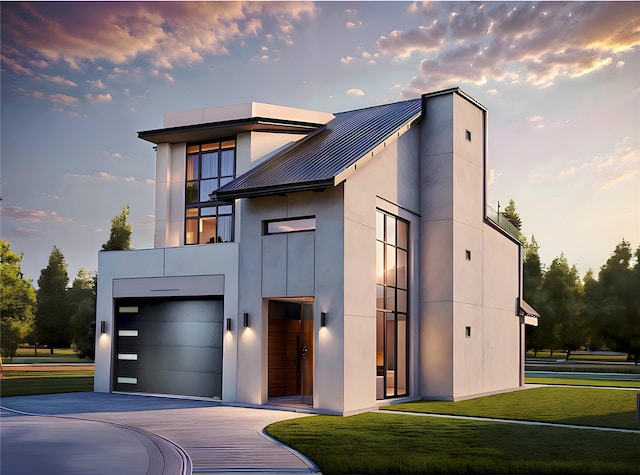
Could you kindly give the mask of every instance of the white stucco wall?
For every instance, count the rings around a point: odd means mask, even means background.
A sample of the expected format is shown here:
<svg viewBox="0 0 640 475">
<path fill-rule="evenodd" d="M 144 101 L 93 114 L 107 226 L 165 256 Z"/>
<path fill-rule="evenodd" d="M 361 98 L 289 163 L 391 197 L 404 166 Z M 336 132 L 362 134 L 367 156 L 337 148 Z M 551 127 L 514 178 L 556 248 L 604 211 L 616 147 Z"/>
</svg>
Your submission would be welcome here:
<svg viewBox="0 0 640 475">
<path fill-rule="evenodd" d="M 486 111 L 456 93 L 427 98 L 425 119 L 421 126 L 421 212 L 422 216 L 421 241 L 421 393 L 423 397 L 442 399 L 458 399 L 510 389 L 519 386 L 520 348 L 519 320 L 515 315 L 515 300 L 518 295 L 519 264 L 518 244 L 484 223 L 484 202 Z"/>
</svg>

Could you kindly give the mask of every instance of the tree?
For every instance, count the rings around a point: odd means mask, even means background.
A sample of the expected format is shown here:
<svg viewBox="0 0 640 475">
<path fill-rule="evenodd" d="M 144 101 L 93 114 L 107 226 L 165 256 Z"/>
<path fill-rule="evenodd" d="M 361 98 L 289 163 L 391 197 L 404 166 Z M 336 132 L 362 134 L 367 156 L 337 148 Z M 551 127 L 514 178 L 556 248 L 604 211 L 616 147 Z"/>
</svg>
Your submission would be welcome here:
<svg viewBox="0 0 640 475">
<path fill-rule="evenodd" d="M 585 311 L 589 318 L 590 325 L 594 328 L 598 336 L 612 349 L 626 352 L 633 355 L 636 365 L 640 359 L 640 296 L 638 290 L 640 286 L 640 266 L 638 262 L 640 255 L 640 245 L 633 256 L 630 243 L 623 239 L 616 247 L 612 254 L 605 264 L 601 267 L 597 281 L 593 280 L 585 289 Z"/>
<path fill-rule="evenodd" d="M 91 273 L 82 267 L 78 273 L 72 285 L 67 291 L 68 300 L 70 308 L 70 319 L 71 335 L 73 340 L 73 344 L 78 353 L 79 358 L 89 357 L 93 359 L 95 355 L 96 287 L 96 275 Z"/>
<path fill-rule="evenodd" d="M 542 286 L 543 273 L 541 261 L 539 254 L 539 245 L 532 234 L 530 243 L 523 239 L 523 296 L 524 300 L 538 310 L 542 302 Z M 527 325 L 525 328 L 527 349 L 531 349 L 535 353 L 547 346 L 550 340 L 550 333 L 546 332 L 547 327 L 540 322 L 538 327 Z"/>
<path fill-rule="evenodd" d="M 552 336 L 552 343 L 558 348 L 567 349 L 566 359 L 570 357 L 571 351 L 575 350 L 586 344 L 586 334 L 585 325 L 581 314 L 583 290 L 576 266 L 570 267 L 565 256 L 562 254 L 554 259 L 544 275 L 541 287 L 542 292 L 540 306 L 540 311 L 544 318 L 540 325 L 545 325 L 545 331 L 550 331 Z"/>
<path fill-rule="evenodd" d="M 130 242 L 132 231 L 131 226 L 127 221 L 127 216 L 129 215 L 130 211 L 129 205 L 127 204 L 119 215 L 115 216 L 111 221 L 111 228 L 109 240 L 104 244 L 102 246 L 102 250 L 108 251 L 117 250 L 126 250 L 131 249 Z"/>
<path fill-rule="evenodd" d="M 6 241 L 0 241 L 0 275 L 1 289 L 0 312 L 0 351 L 3 357 L 14 358 L 19 343 L 23 342 L 33 329 L 34 323 L 34 314 L 36 303 L 36 293 L 31 283 L 31 279 L 24 279 L 21 270 L 21 262 L 24 254 L 17 255 L 10 250 L 10 243 Z"/>
<path fill-rule="evenodd" d="M 47 344 L 52 354 L 55 347 L 68 347 L 71 342 L 71 337 L 69 323 L 69 309 L 66 292 L 69 280 L 67 272 L 67 264 L 61 251 L 55 245 L 49 257 L 48 267 L 42 269 L 38 281 L 36 323 L 37 342 Z"/>
<path fill-rule="evenodd" d="M 500 213 L 518 230 L 520 234 L 522 229 L 522 223 L 518 213 L 517 212 L 515 207 L 515 203 L 513 199 L 510 199 L 508 206 Z"/>
</svg>

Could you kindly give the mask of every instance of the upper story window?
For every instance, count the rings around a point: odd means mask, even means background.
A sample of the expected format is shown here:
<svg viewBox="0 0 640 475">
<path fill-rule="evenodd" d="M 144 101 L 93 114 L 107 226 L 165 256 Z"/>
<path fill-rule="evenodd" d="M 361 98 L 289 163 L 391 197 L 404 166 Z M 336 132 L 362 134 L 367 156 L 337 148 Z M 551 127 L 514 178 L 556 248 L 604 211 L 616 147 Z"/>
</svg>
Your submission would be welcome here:
<svg viewBox="0 0 640 475">
<path fill-rule="evenodd" d="M 292 218 L 276 220 L 264 221 L 264 235 L 309 231 L 314 231 L 316 228 L 316 221 L 315 217 L 302 217 L 298 218 Z"/>
<path fill-rule="evenodd" d="M 234 179 L 236 170 L 235 149 L 235 140 L 225 140 L 196 144 L 187 145 L 185 200 L 185 244 L 200 244 L 233 241 L 234 206 L 227 203 L 210 201 L 209 194 Z"/>
</svg>

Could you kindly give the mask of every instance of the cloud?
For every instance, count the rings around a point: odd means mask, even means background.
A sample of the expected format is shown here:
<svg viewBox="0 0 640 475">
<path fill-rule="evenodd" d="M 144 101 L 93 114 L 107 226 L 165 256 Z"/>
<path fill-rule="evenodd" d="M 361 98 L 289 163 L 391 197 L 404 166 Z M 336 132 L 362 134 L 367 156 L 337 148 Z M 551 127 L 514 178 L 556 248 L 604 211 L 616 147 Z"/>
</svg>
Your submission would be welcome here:
<svg viewBox="0 0 640 475">
<path fill-rule="evenodd" d="M 53 83 L 64 85 L 72 87 L 78 87 L 78 84 L 70 80 L 64 78 L 58 75 L 54 76 L 52 76 L 41 74 L 43 75 L 39 75 L 40 78 L 44 79 Z"/>
<path fill-rule="evenodd" d="M 59 222 L 71 222 L 75 221 L 75 218 L 63 217 L 57 214 L 55 211 L 47 212 L 40 210 L 28 209 L 16 206 L 5 206 L 0 209 L 0 215 L 23 222 L 40 223 L 51 220 Z"/>
<path fill-rule="evenodd" d="M 112 97 L 110 93 L 94 95 L 90 93 L 86 93 L 84 97 L 88 102 L 93 104 L 100 103 L 107 103 L 112 101 Z"/>
<path fill-rule="evenodd" d="M 346 91 L 347 96 L 348 95 L 359 96 L 364 96 L 365 94 L 365 92 L 363 90 L 355 88 L 351 88 Z"/>
<path fill-rule="evenodd" d="M 107 172 L 103 171 L 98 173 L 90 174 L 81 174 L 65 173 L 65 176 L 70 178 L 89 179 L 97 179 L 103 181 L 109 182 L 113 182 L 124 181 L 130 183 L 137 183 L 152 184 L 156 182 L 152 179 L 148 179 L 141 180 L 131 176 L 125 177 L 111 174 Z"/>
<path fill-rule="evenodd" d="M 229 53 L 227 45 L 244 37 L 257 35 L 267 20 L 274 28 L 274 36 L 291 43 L 290 35 L 296 22 L 315 15 L 315 5 L 309 2 L 123 2 L 116 4 L 105 2 L 3 3 L 2 27 L 3 35 L 3 60 L 12 71 L 28 75 L 34 74 L 22 63 L 30 62 L 63 63 L 73 70 L 79 70 L 98 61 L 107 61 L 117 66 L 129 65 L 140 58 L 156 68 L 171 69 L 177 64 L 190 64 L 201 62 L 205 56 L 225 55 Z M 12 53 L 5 60 L 4 51 Z"/>
<path fill-rule="evenodd" d="M 353 62 L 355 58 L 352 56 L 341 57 L 340 62 L 343 64 L 349 64 Z"/>
<path fill-rule="evenodd" d="M 15 230 L 16 233 L 26 236 L 39 235 L 45 234 L 42 231 L 29 228 L 20 227 L 16 227 Z"/>
<path fill-rule="evenodd" d="M 92 87 L 103 90 L 106 89 L 106 85 L 103 83 L 101 79 L 96 79 L 98 80 L 88 80 L 87 83 L 89 83 Z"/>
<path fill-rule="evenodd" d="M 70 106 L 78 105 L 79 101 L 77 98 L 63 94 L 52 94 L 47 97 L 51 103 L 56 104 Z"/>
<path fill-rule="evenodd" d="M 47 193 L 38 192 L 37 194 L 42 195 L 48 198 L 55 200 L 62 200 L 63 198 L 57 195 L 55 195 Z"/>
<path fill-rule="evenodd" d="M 429 23 L 406 31 L 394 30 L 378 39 L 375 44 L 377 53 L 395 60 L 407 60 L 419 53 L 418 74 L 402 95 L 413 98 L 426 88 L 430 90 L 462 83 L 485 84 L 489 79 L 509 83 L 522 83 L 539 88 L 550 87 L 560 80 L 577 78 L 608 67 L 624 67 L 624 55 L 629 54 L 640 44 L 639 23 L 636 2 L 576 2 L 508 3 L 492 2 L 480 4 L 468 2 L 426 2 L 412 4 L 409 10 L 428 19 Z"/>
<path fill-rule="evenodd" d="M 357 27 L 362 25 L 362 22 L 358 20 L 352 21 L 350 20 L 346 22 L 345 27 L 348 29 L 353 29 Z"/>
</svg>

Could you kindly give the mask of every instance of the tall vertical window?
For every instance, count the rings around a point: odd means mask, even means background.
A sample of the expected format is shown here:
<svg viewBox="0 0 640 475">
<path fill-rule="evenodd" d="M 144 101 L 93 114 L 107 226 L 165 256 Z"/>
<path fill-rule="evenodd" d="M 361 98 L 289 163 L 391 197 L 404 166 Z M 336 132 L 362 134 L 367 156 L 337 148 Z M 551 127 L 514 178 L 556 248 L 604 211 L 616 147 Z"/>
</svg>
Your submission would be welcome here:
<svg viewBox="0 0 640 475">
<path fill-rule="evenodd" d="M 409 309 L 408 298 L 408 270 L 409 254 L 408 222 L 378 210 L 376 218 L 376 261 L 377 357 L 378 376 L 384 377 L 384 397 L 404 396 L 408 394 L 408 313 Z"/>
<path fill-rule="evenodd" d="M 233 205 L 223 202 L 210 201 L 209 194 L 235 178 L 235 140 L 225 140 L 191 145 L 187 146 L 185 201 L 185 244 L 201 244 L 233 241 L 234 210 Z"/>
</svg>

